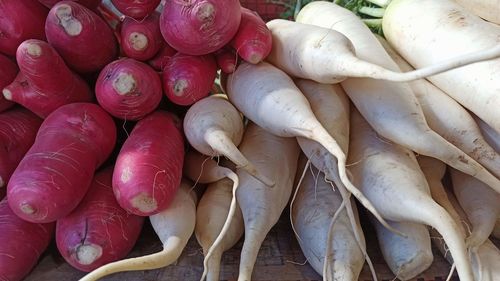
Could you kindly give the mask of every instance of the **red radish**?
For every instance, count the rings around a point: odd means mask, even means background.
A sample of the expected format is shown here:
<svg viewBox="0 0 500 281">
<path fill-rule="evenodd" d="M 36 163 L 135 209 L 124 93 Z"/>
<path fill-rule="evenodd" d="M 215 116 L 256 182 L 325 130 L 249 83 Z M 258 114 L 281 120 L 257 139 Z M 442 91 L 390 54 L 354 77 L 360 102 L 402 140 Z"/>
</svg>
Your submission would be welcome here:
<svg viewBox="0 0 500 281">
<path fill-rule="evenodd" d="M 0 201 L 0 227 L 3 231 L 0 231 L 0 280 L 16 281 L 21 280 L 27 275 L 36 264 L 39 258 L 48 246 L 53 236 L 55 223 L 45 224 L 36 224 L 24 221 L 15 215 L 9 207 L 7 199 Z"/>
<path fill-rule="evenodd" d="M 138 122 L 121 149 L 115 167 L 113 177 L 113 188 L 117 199 L 122 208 L 134 214 L 142 216 L 148 216 L 156 214 L 167 208 L 174 197 L 181 182 L 184 154 L 184 140 L 181 131 L 182 122 L 174 115 L 164 111 L 156 111 Z"/>
<path fill-rule="evenodd" d="M 149 65 L 153 67 L 154 69 L 161 72 L 171 58 L 173 56 L 178 52 L 165 42 L 163 42 L 163 45 L 156 55 L 150 60 L 148 61 Z"/>
<path fill-rule="evenodd" d="M 194 0 L 190 1 L 166 1 L 160 19 L 160 28 L 163 36 L 167 43 L 180 52 L 191 55 L 205 55 L 216 51 L 228 43 L 233 38 L 237 31 L 241 20 L 241 8 L 239 0 Z"/>
<path fill-rule="evenodd" d="M 139 120 L 156 109 L 160 102 L 162 97 L 162 89 L 160 77 L 151 67 L 144 63 L 128 58 L 123 58 L 107 65 L 101 72 L 96 83 L 95 89 L 97 100 L 102 107 L 112 115 L 118 118 L 129 120 Z"/>
<path fill-rule="evenodd" d="M 6 184 L 9 182 L 10 177 L 19 163 L 33 143 L 38 130 L 42 122 L 43 121 L 34 114 L 23 108 L 18 107 L 0 114 L 0 149 L 2 157 L 0 159 L 0 189 L 4 189 Z"/>
<path fill-rule="evenodd" d="M 59 251 L 69 264 L 82 271 L 89 272 L 105 264 L 122 259 L 130 252 L 140 234 L 144 220 L 144 218 L 129 213 L 121 208 L 115 198 L 112 187 L 112 180 L 113 170 L 111 166 L 95 174 L 91 187 L 85 197 L 76 209 L 69 215 L 57 221 L 56 234 L 56 240 Z"/>
<path fill-rule="evenodd" d="M 3 95 L 7 100 L 11 100 L 17 102 L 41 117 L 46 117 L 54 110 L 63 105 L 76 102 L 92 100 L 92 94 L 88 86 L 79 76 L 74 73 L 65 65 L 63 60 L 56 51 L 46 42 L 34 39 L 23 42 L 19 47 L 16 56 L 19 67 L 21 71 L 12 84 L 3 89 Z"/>
<path fill-rule="evenodd" d="M 272 47 L 272 35 L 266 24 L 256 12 L 243 7 L 241 9 L 241 22 L 238 30 L 231 42 L 231 46 L 235 49 L 240 57 L 249 63 L 256 64 L 263 60 L 270 54 Z"/>
<path fill-rule="evenodd" d="M 1 54 L 0 55 L 0 89 L 2 89 L 14 81 L 18 71 L 18 66 L 7 57 Z M 15 104 L 3 98 L 5 97 L 0 96 L 0 112 L 1 112 L 13 106 Z"/>
<path fill-rule="evenodd" d="M 161 0 L 111 0 L 112 4 L 122 13 L 127 16 L 138 19 L 141 19 L 152 13 L 156 9 L 159 4 Z"/>
<path fill-rule="evenodd" d="M 217 73 L 217 64 L 213 55 L 195 56 L 177 53 L 170 60 L 163 69 L 163 88 L 170 101 L 176 104 L 186 106 L 192 104 L 208 95 L 216 77 Z"/>
<path fill-rule="evenodd" d="M 101 2 L 101 0 L 70 0 L 76 2 L 92 10 L 96 9 Z M 41 3 L 46 6 L 46 7 L 51 8 L 56 4 L 59 2 L 63 1 L 61 0 L 37 0 Z"/>
<path fill-rule="evenodd" d="M 111 28 L 104 20 L 92 11 L 85 7 L 75 2 L 69 1 L 62 1 L 53 6 L 48 15 L 45 24 L 45 30 L 48 41 L 60 54 L 71 68 L 78 72 L 85 73 L 94 72 L 101 69 L 115 58 L 118 50 L 117 41 Z"/>
<path fill-rule="evenodd" d="M 164 41 L 159 28 L 159 21 L 160 15 L 158 12 L 154 12 L 144 19 L 139 21 L 129 17 L 125 18 L 121 27 L 121 46 L 125 55 L 131 58 L 144 61 L 151 59 L 159 51 L 162 46 Z"/>
<path fill-rule="evenodd" d="M 34 143 L 14 172 L 8 184 L 7 188 L 9 203 L 13 211 L 21 218 L 28 221 L 42 223 L 55 221 L 69 214 L 79 204 L 90 186 L 95 169 L 105 161 L 112 151 L 116 140 L 116 127 L 111 117 L 97 105 L 88 103 L 73 103 L 59 108 L 47 117 L 41 125 Z"/>
<path fill-rule="evenodd" d="M 221 49 L 215 53 L 218 67 L 222 70 L 222 72 L 229 74 L 234 72 L 236 68 L 237 64 L 238 57 L 234 50 L 230 47 L 226 47 Z"/>
<path fill-rule="evenodd" d="M 48 11 L 44 6 L 37 1 L 31 0 L 4 0 L 0 2 L 0 52 L 12 56 L 14 56 L 19 45 L 24 41 L 28 39 L 39 39 L 44 40 L 45 38 L 44 24 Z"/>
</svg>

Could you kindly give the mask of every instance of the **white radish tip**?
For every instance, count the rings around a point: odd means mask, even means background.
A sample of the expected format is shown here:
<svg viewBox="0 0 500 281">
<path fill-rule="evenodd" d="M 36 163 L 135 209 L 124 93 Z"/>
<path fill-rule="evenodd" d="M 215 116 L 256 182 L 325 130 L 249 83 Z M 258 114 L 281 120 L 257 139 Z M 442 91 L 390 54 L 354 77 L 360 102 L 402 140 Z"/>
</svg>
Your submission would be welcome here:
<svg viewBox="0 0 500 281">
<path fill-rule="evenodd" d="M 67 34 L 71 36 L 76 36 L 80 34 L 83 28 L 81 23 L 78 19 L 74 18 L 72 14 L 72 7 L 66 4 L 60 4 L 56 9 L 55 13 L 60 22 L 60 24 L 64 29 Z"/>
<path fill-rule="evenodd" d="M 3 89 L 2 92 L 3 95 L 6 100 L 12 100 L 12 93 L 11 91 L 7 89 Z"/>
<path fill-rule="evenodd" d="M 203 22 L 208 21 L 213 21 L 214 13 L 215 15 L 215 10 L 214 6 L 210 3 L 206 3 L 201 4 L 196 12 L 196 15 L 199 20 Z"/>
<path fill-rule="evenodd" d="M 113 87 L 118 94 L 121 95 L 125 95 L 135 90 L 136 86 L 136 81 L 133 75 L 128 73 L 120 73 L 117 78 L 113 81 Z"/>
<path fill-rule="evenodd" d="M 141 51 L 147 48 L 148 44 L 148 38 L 142 33 L 136 32 L 132 32 L 129 36 L 129 43 L 133 49 L 137 51 Z"/>
<path fill-rule="evenodd" d="M 37 209 L 32 206 L 28 203 L 22 203 L 20 206 L 20 210 L 25 214 L 31 215 L 35 213 L 36 213 Z"/>
<path fill-rule="evenodd" d="M 76 252 L 76 260 L 82 265 L 88 265 L 93 263 L 102 256 L 102 248 L 99 246 L 94 244 L 90 244 L 88 245 L 81 245 L 77 247 Z"/>
<path fill-rule="evenodd" d="M 39 57 L 42 53 L 41 47 L 36 43 L 27 43 L 26 46 L 26 50 L 28 54 L 32 57 Z"/>
<path fill-rule="evenodd" d="M 188 83 L 186 80 L 182 79 L 176 81 L 173 87 L 175 97 L 176 96 L 183 96 L 184 92 L 184 90 L 188 87 Z"/>
<path fill-rule="evenodd" d="M 145 213 L 150 213 L 154 211 L 158 208 L 156 200 L 148 195 L 143 193 L 140 194 L 136 196 L 130 201 L 133 207 L 139 210 L 140 212 Z"/>
</svg>

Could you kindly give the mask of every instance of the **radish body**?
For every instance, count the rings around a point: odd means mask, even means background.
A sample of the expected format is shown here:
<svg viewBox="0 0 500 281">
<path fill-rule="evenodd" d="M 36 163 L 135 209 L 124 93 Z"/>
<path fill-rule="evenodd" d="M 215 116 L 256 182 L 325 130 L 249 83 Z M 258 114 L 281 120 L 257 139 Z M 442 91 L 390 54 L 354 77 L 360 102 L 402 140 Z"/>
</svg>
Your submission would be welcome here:
<svg viewBox="0 0 500 281">
<path fill-rule="evenodd" d="M 162 95 L 161 81 L 159 76 L 151 67 L 146 64 L 133 59 L 123 58 L 107 65 L 101 72 L 97 80 L 95 90 L 97 100 L 102 107 L 112 115 L 118 118 L 129 120 L 139 120 L 156 109 L 161 101 Z"/>
<path fill-rule="evenodd" d="M 150 217 L 151 224 L 163 245 L 163 250 L 160 252 L 140 257 L 126 259 L 107 264 L 93 271 L 79 280 L 81 281 L 92 281 L 117 272 L 141 270 L 151 270 L 165 267 L 175 262 L 180 256 L 195 228 L 196 216 L 196 205 L 197 201 L 196 196 L 192 191 L 189 183 L 183 182 L 177 192 L 169 208 L 157 214 Z"/>
<path fill-rule="evenodd" d="M 18 73 L 18 69 L 17 65 L 8 58 L 0 53 L 0 90 L 12 83 L 16 77 L 17 73 Z M 15 104 L 3 98 L 3 95 L 0 95 L 0 112 L 1 112 L 13 106 Z"/>
<path fill-rule="evenodd" d="M 167 65 L 171 58 L 173 56 L 178 52 L 166 43 L 164 42 L 163 46 L 162 46 L 158 52 L 152 59 L 148 61 L 148 64 L 158 71 L 162 71 L 165 66 Z"/>
<path fill-rule="evenodd" d="M 355 163 L 350 170 L 356 183 L 364 194 L 371 200 L 378 210 L 386 219 L 399 222 L 404 221 L 430 225 L 441 233 L 454 259 L 460 280 L 467 281 L 474 281 L 471 265 L 467 255 L 464 236 L 459 227 L 449 214 L 431 198 L 429 187 L 424 176 L 421 172 L 414 154 L 410 151 L 396 144 L 389 143 L 381 140 L 359 113 L 356 111 L 351 113 L 351 137 L 349 158 L 351 163 Z"/>
<path fill-rule="evenodd" d="M 0 159 L 0 189 L 4 189 L 9 181 L 10 177 L 18 165 L 21 160 L 32 145 L 38 130 L 42 122 L 40 118 L 27 110 L 22 108 L 14 108 L 0 114 L 0 149 L 2 157 Z"/>
<path fill-rule="evenodd" d="M 7 187 L 9 203 L 14 213 L 25 220 L 38 223 L 52 222 L 65 216 L 75 209 L 84 196 L 90 186 L 93 174 L 97 167 L 105 161 L 112 151 L 116 138 L 116 127 L 111 117 L 97 105 L 88 103 L 73 103 L 59 108 L 46 118 L 39 129 L 34 143 L 21 161 L 11 177 Z"/>
<path fill-rule="evenodd" d="M 114 6 L 122 13 L 127 16 L 137 19 L 142 19 L 150 14 L 154 12 L 154 11 L 160 3 L 161 0 L 139 0 L 141 1 L 133 0 L 111 0 Z"/>
<path fill-rule="evenodd" d="M 229 74 L 234 72 L 237 66 L 238 61 L 238 57 L 234 49 L 233 49 L 229 47 L 225 47 L 216 52 L 216 59 L 218 67 L 220 68 L 223 73 Z"/>
<path fill-rule="evenodd" d="M 92 100 L 92 94 L 87 84 L 76 74 L 71 71 L 65 64 L 63 60 L 52 46 L 43 41 L 37 40 L 27 40 L 20 45 L 17 51 L 16 57 L 20 72 L 12 84 L 3 89 L 3 95 L 5 99 L 14 101 L 22 105 L 39 116 L 45 118 L 52 112 L 61 106 L 66 104 L 78 102 L 86 102 Z"/>
<path fill-rule="evenodd" d="M 184 119 L 184 131 L 187 139 L 191 145 L 199 152 L 208 156 L 225 156 L 228 158 L 240 168 L 244 169 L 259 180 L 268 185 L 272 185 L 272 181 L 263 175 L 262 172 L 257 170 L 254 166 L 237 148 L 241 141 L 243 136 L 244 128 L 243 121 L 240 114 L 230 102 L 223 98 L 215 96 L 210 96 L 199 101 L 189 108 Z"/>
<path fill-rule="evenodd" d="M 482 120 L 476 116 L 474 116 L 475 119 L 477 124 L 480 128 L 483 135 L 486 140 L 496 151 L 500 153 L 500 132 L 497 132 Z"/>
<path fill-rule="evenodd" d="M 393 0 L 386 10 L 382 26 L 385 36 L 391 45 L 413 66 L 419 67 L 452 57 L 498 45 L 498 38 L 500 34 L 500 27 L 486 22 L 451 0 Z M 477 115 L 500 134 L 500 89 L 497 82 L 500 69 L 500 59 L 496 59 L 485 62 L 475 64 L 430 77 L 431 82 Z M 416 18 L 420 19 L 418 25 L 412 20 Z"/>
<path fill-rule="evenodd" d="M 31 0 L 6 0 L 0 2 L 0 52 L 10 56 L 15 56 L 18 46 L 24 41 L 28 39 L 36 39 L 45 40 L 44 24 L 49 10 L 37 1 Z"/>
<path fill-rule="evenodd" d="M 120 32 L 121 36 L 121 46 L 125 55 L 131 58 L 143 61 L 153 58 L 158 52 L 164 43 L 159 26 L 159 19 L 160 15 L 158 12 L 154 12 L 144 19 L 140 21 L 138 21 L 132 18 L 126 18 L 123 20 Z"/>
<path fill-rule="evenodd" d="M 163 88 L 168 99 L 175 104 L 186 106 L 194 103 L 208 95 L 216 77 L 217 69 L 217 64 L 213 55 L 195 56 L 187 55 L 180 53 L 176 53 L 171 58 L 163 68 Z"/>
<path fill-rule="evenodd" d="M 86 73 L 98 71 L 113 60 L 117 55 L 117 41 L 110 26 L 100 17 L 92 11 L 76 2 L 70 1 L 62 1 L 53 6 L 50 11 L 45 24 L 45 30 L 48 42 L 53 46 L 64 59 L 68 65 L 77 72 Z"/>
<path fill-rule="evenodd" d="M 165 41 L 171 46 L 179 52 L 191 55 L 205 55 L 216 51 L 228 43 L 233 38 L 237 31 L 241 20 L 241 8 L 239 0 L 196 0 L 192 1 L 166 1 L 160 19 L 160 28 Z"/>
<path fill-rule="evenodd" d="M 124 258 L 131 250 L 140 234 L 144 218 L 130 214 L 121 208 L 115 198 L 111 184 L 112 180 L 113 169 L 109 167 L 96 173 L 88 192 L 77 208 L 67 216 L 57 221 L 56 234 L 57 247 L 66 261 L 79 270 L 88 272 L 108 263 Z"/>
<path fill-rule="evenodd" d="M 70 0 L 76 2 L 88 8 L 89 9 L 93 10 L 97 8 L 101 2 L 101 0 Z M 44 5 L 49 8 L 51 8 L 59 2 L 63 1 L 61 0 L 37 0 Z"/>
<path fill-rule="evenodd" d="M 462 6 L 469 11 L 482 18 L 493 23 L 500 24 L 500 7 L 499 9 L 500 2 L 497 0 L 453 0 Z"/>
<path fill-rule="evenodd" d="M 6 198 L 0 202 L 0 226 L 2 230 L 0 234 L 0 280 L 19 281 L 23 279 L 31 270 L 36 264 L 39 258 L 48 246 L 53 236 L 55 223 L 43 224 L 36 224 L 24 221 L 17 216 L 12 212 Z"/>
<path fill-rule="evenodd" d="M 243 215 L 245 230 L 245 237 L 241 254 L 238 281 L 250 281 L 259 250 L 267 234 L 276 223 L 287 204 L 292 191 L 294 178 L 297 168 L 297 163 L 300 150 L 294 138 L 283 138 L 272 134 L 252 123 L 247 126 L 244 138 L 240 147 L 243 154 L 251 161 L 255 163 L 265 176 L 276 182 L 272 189 L 254 178 L 243 169 L 237 169 L 237 173 L 240 179 L 240 185 L 237 192 L 237 198 Z"/>
<path fill-rule="evenodd" d="M 131 213 L 142 216 L 148 216 L 159 213 L 167 208 L 173 199 L 181 182 L 184 153 L 184 140 L 181 131 L 179 118 L 168 112 L 156 111 L 138 122 L 120 150 L 113 173 L 113 189 L 120 206 Z"/>
<path fill-rule="evenodd" d="M 237 32 L 231 42 L 231 46 L 236 50 L 238 55 L 244 60 L 250 63 L 255 64 L 259 63 L 267 57 L 271 51 L 272 47 L 272 38 L 271 31 L 267 28 L 266 24 L 257 13 L 246 8 L 242 7 L 241 10 L 241 21 Z"/>
</svg>

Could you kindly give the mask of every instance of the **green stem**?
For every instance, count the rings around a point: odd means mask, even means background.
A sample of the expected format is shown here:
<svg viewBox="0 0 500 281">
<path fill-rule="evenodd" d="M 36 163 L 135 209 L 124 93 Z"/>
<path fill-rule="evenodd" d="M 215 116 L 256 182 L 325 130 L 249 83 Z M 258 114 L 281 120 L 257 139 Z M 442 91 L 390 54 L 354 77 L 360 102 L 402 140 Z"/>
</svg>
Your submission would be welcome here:
<svg viewBox="0 0 500 281">
<path fill-rule="evenodd" d="M 382 19 L 362 19 L 362 20 L 368 27 L 373 28 L 381 28 L 382 23 Z"/>
<path fill-rule="evenodd" d="M 385 11 L 385 9 L 383 8 L 379 8 L 369 7 L 363 6 L 365 7 L 361 7 L 358 11 L 359 13 L 367 15 L 372 17 L 379 18 L 383 18 Z"/>
<path fill-rule="evenodd" d="M 384 8 L 388 6 L 392 0 L 364 0 L 366 1 L 376 5 Z"/>
</svg>

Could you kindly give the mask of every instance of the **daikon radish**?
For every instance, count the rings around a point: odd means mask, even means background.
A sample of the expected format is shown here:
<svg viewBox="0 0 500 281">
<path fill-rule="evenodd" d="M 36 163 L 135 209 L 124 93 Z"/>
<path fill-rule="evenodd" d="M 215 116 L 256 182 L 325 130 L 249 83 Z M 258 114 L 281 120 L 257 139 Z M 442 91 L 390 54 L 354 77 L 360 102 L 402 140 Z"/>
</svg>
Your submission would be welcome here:
<svg viewBox="0 0 500 281">
<path fill-rule="evenodd" d="M 497 132 L 482 120 L 476 116 L 474 115 L 477 124 L 480 128 L 483 135 L 486 140 L 496 151 L 500 153 L 500 133 L 498 132 Z"/>
<path fill-rule="evenodd" d="M 500 24 L 500 2 L 497 0 L 453 0 L 458 3 L 466 9 L 478 16 L 493 23 Z"/>
</svg>

